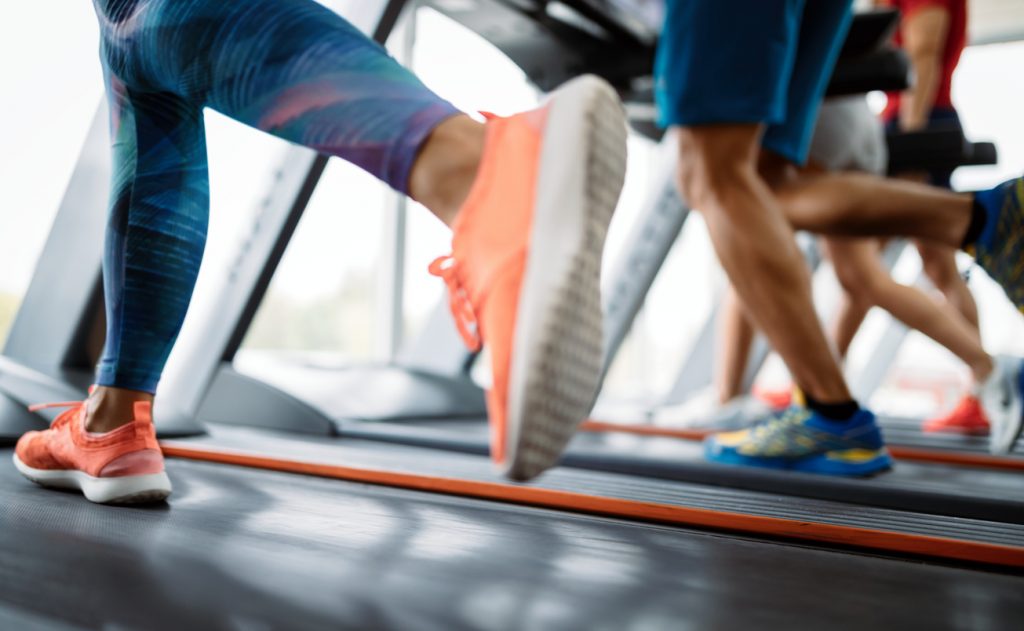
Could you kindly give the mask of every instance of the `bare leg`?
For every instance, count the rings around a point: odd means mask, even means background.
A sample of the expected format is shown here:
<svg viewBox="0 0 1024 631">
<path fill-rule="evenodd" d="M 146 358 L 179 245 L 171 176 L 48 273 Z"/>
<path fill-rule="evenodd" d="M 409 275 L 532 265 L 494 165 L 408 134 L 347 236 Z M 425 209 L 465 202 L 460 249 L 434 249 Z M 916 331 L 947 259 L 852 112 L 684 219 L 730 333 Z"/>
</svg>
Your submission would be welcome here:
<svg viewBox="0 0 1024 631">
<path fill-rule="evenodd" d="M 814 311 L 810 287 L 810 275 L 783 212 L 768 186 L 756 170 L 762 126 L 749 123 L 679 128 L 679 186 L 690 204 L 704 214 L 717 255 L 753 321 L 784 359 L 798 385 L 813 398 L 823 402 L 842 402 L 851 398 L 838 365 Z"/>
<path fill-rule="evenodd" d="M 412 168 L 409 183 L 410 196 L 425 206 L 448 226 L 452 225 L 459 210 L 467 197 L 476 174 L 483 151 L 485 136 L 485 126 L 464 115 L 448 118 L 435 128 L 422 148 Z"/>
<path fill-rule="evenodd" d="M 970 324 L 951 306 L 938 304 L 920 290 L 897 283 L 880 264 L 877 244 L 872 240 L 849 238 L 831 238 L 826 241 L 840 282 L 855 304 L 876 305 L 884 309 L 906 325 L 923 333 L 948 349 L 969 366 L 978 382 L 983 382 L 993 370 L 993 360 L 983 349 Z"/>
<path fill-rule="evenodd" d="M 864 299 L 860 293 L 849 291 L 839 279 L 843 290 L 836 316 L 832 324 L 832 338 L 836 346 L 840 358 L 845 359 L 854 338 L 862 325 L 867 314 L 874 305 L 869 301 Z M 840 249 L 848 239 L 837 237 L 823 237 L 819 240 L 825 253 L 832 261 L 835 250 Z M 880 254 L 881 242 L 873 240 L 865 239 L 863 248 L 872 247 L 876 256 Z M 841 266 L 842 262 L 837 263 L 833 260 L 834 267 Z"/>
<path fill-rule="evenodd" d="M 718 323 L 715 374 L 715 383 L 719 404 L 724 404 L 741 395 L 744 377 L 755 332 L 734 289 L 730 285 L 723 300 L 721 312 Z"/>
<path fill-rule="evenodd" d="M 822 234 L 845 236 L 890 236 L 915 237 L 942 244 L 950 248 L 959 248 L 970 224 L 972 204 L 971 196 L 917 183 L 858 173 L 836 173 L 805 177 L 784 183 L 775 189 L 778 201 L 794 228 Z"/>
<path fill-rule="evenodd" d="M 972 327 L 976 336 L 980 339 L 979 317 L 976 303 L 956 265 L 954 250 L 925 241 L 918 241 L 916 245 L 922 260 L 923 270 L 937 290 L 942 293 L 948 303 L 960 313 Z"/>
<path fill-rule="evenodd" d="M 135 402 L 140 401 L 153 402 L 154 396 L 150 393 L 111 387 L 97 387 L 89 397 L 86 407 L 86 430 L 90 432 L 106 432 L 111 431 L 131 421 L 134 417 L 133 407 Z"/>
<path fill-rule="evenodd" d="M 832 335 L 840 358 L 845 359 L 854 338 L 862 325 L 865 318 L 872 305 L 865 303 L 854 298 L 850 293 L 844 292 L 838 311 L 832 327 Z"/>
</svg>

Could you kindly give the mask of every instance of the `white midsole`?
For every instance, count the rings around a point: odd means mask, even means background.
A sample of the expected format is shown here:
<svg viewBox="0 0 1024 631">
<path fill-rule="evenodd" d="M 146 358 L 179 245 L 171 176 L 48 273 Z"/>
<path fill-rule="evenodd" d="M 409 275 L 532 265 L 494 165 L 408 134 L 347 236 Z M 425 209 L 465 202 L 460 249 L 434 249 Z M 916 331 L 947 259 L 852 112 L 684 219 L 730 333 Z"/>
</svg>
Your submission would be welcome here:
<svg viewBox="0 0 1024 631">
<path fill-rule="evenodd" d="M 550 312 L 546 307 L 555 299 L 555 291 L 564 281 L 572 265 L 573 257 L 581 248 L 587 220 L 587 175 L 591 137 L 590 121 L 583 114 L 598 90 L 610 90 L 603 82 L 592 77 L 574 79 L 561 88 L 559 96 L 549 106 L 536 183 L 535 202 L 528 253 L 520 293 L 508 387 L 508 416 L 506 446 L 509 451 L 519 443 L 525 393 L 532 364 L 531 357 L 537 351 L 538 341 L 534 333 L 544 326 L 543 318 Z"/>
<path fill-rule="evenodd" d="M 171 482 L 165 472 L 130 476 L 98 478 L 78 470 L 48 470 L 32 468 L 22 462 L 15 453 L 13 460 L 16 467 L 24 476 L 43 486 L 80 490 L 88 500 L 98 503 L 105 503 L 132 496 L 149 493 L 169 495 L 172 490 Z"/>
</svg>

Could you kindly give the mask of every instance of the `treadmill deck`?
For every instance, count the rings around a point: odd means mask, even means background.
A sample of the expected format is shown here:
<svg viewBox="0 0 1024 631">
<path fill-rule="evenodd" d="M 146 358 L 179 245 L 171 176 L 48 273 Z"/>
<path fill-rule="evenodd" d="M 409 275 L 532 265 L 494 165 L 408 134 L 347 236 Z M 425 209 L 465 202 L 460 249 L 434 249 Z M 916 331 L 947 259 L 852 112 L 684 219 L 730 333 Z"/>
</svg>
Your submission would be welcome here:
<svg viewBox="0 0 1024 631">
<path fill-rule="evenodd" d="M 0 456 L 0 555 L 0 623 L 6 628 L 33 629 L 113 628 L 201 629 L 462 629 L 622 629 L 737 628 L 755 621 L 758 628 L 862 628 L 880 622 L 899 628 L 1012 628 L 1024 615 L 1024 578 L 970 569 L 892 559 L 773 542 L 287 474 L 176 460 L 167 464 L 176 489 L 169 504 L 150 508 L 116 508 L 92 505 L 76 494 L 43 490 L 20 478 L 6 449 Z"/>
</svg>

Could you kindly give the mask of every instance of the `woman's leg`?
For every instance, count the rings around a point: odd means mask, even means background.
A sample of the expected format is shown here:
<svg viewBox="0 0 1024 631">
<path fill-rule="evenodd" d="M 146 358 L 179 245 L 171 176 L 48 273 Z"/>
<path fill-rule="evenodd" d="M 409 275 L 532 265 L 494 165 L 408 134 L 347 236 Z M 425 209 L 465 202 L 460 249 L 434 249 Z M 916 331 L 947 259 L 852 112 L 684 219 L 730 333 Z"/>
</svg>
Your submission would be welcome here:
<svg viewBox="0 0 1024 631">
<path fill-rule="evenodd" d="M 428 89 L 415 75 L 396 62 L 386 51 L 337 14 L 311 0 L 254 0 L 244 3 L 226 3 L 215 0 L 151 0 L 151 13 L 140 13 L 146 34 L 138 57 L 162 60 L 153 70 L 151 80 L 255 128 L 358 165 L 397 190 L 429 202 L 437 195 L 435 180 L 448 184 L 447 172 L 468 171 L 455 180 L 471 183 L 484 142 L 483 126 Z M 414 173 L 417 162 L 423 162 L 424 174 Z M 452 196 L 465 196 L 469 186 Z M 444 199 L 433 207 L 446 206 Z"/>
<path fill-rule="evenodd" d="M 98 4 L 113 121 L 115 174 L 104 269 L 108 328 L 106 347 L 98 370 L 97 389 L 89 400 L 89 425 L 98 432 L 129 422 L 134 401 L 151 399 L 164 365 L 183 322 L 202 258 L 208 213 L 208 187 L 202 109 L 206 104 L 250 125 L 286 139 L 352 161 L 397 188 L 428 203 L 449 224 L 473 181 L 483 142 L 483 128 L 432 93 L 374 43 L 340 17 L 314 2 L 260 0 L 240 5 L 202 0 L 109 0 Z"/>
<path fill-rule="evenodd" d="M 113 157 L 112 192 L 103 266 L 107 325 L 105 348 L 97 370 L 97 389 L 89 399 L 87 429 L 97 432 L 107 431 L 131 421 L 134 401 L 150 401 L 187 310 L 204 250 L 209 208 L 208 176 L 202 111 L 173 94 L 135 92 L 108 69 L 106 80 L 110 110 Z"/>
<path fill-rule="evenodd" d="M 992 358 L 986 353 L 966 320 L 955 310 L 937 304 L 921 291 L 895 282 L 879 262 L 878 249 L 873 240 L 842 238 L 830 238 L 827 242 L 839 282 L 855 302 L 879 306 L 908 326 L 921 332 L 945 347 L 967 364 L 979 381 L 984 381 L 993 369 Z"/>
<path fill-rule="evenodd" d="M 717 344 L 715 376 L 715 383 L 719 404 L 723 405 L 743 394 L 743 381 L 749 360 L 751 349 L 756 331 L 746 314 L 743 306 L 731 285 L 730 285 L 723 300 L 721 314 L 718 321 Z"/>
<path fill-rule="evenodd" d="M 839 278 L 839 267 L 842 263 L 833 261 L 843 292 L 837 312 L 831 326 L 833 340 L 840 358 L 845 359 L 854 338 L 862 325 L 867 314 L 874 305 L 865 299 L 862 295 L 849 291 L 843 282 L 844 278 Z M 831 261 L 834 253 L 837 249 L 841 258 L 845 240 L 822 236 L 819 240 L 825 254 Z M 869 239 L 864 239 L 863 248 L 874 247 L 876 254 L 879 253 L 879 243 Z M 850 283 L 855 283 L 857 278 L 845 278 Z"/>
<path fill-rule="evenodd" d="M 958 311 L 969 323 L 980 339 L 979 317 L 977 305 L 971 292 L 957 268 L 954 249 L 949 248 L 925 241 L 918 241 L 916 245 L 922 260 L 923 271 L 938 291 L 942 293 L 948 303 Z"/>
<path fill-rule="evenodd" d="M 844 295 L 840 299 L 840 304 L 832 326 L 832 335 L 840 359 L 845 360 L 852 342 L 863 323 L 870 309 L 871 305 L 853 298 L 851 294 L 844 291 Z"/>
<path fill-rule="evenodd" d="M 539 110 L 477 124 L 431 91 L 344 19 L 311 0 L 252 0 L 241 4 L 210 0 L 110 0 L 121 9 L 101 18 L 102 35 L 113 70 L 123 67 L 150 91 L 170 91 L 196 107 L 209 106 L 256 128 L 356 164 L 398 190 L 412 195 L 453 227 L 453 255 L 436 260 L 430 271 L 448 282 L 456 323 L 470 347 L 478 350 L 485 335 L 491 351 L 493 382 L 488 399 L 496 457 L 515 478 L 528 478 L 551 466 L 594 401 L 601 372 L 600 260 L 607 228 L 621 188 L 625 167 L 625 123 L 620 103 L 611 88 L 596 78 L 577 79 L 554 93 Z"/>
</svg>

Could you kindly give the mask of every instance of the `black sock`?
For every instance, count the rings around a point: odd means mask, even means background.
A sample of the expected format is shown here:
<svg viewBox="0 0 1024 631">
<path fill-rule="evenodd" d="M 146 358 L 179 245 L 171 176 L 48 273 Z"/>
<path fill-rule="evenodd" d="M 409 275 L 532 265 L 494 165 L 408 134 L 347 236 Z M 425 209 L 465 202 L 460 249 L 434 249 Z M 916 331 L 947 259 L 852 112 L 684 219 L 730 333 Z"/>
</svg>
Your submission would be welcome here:
<svg viewBox="0 0 1024 631">
<path fill-rule="evenodd" d="M 804 397 L 807 408 L 820 415 L 826 419 L 831 421 L 844 422 L 848 420 L 861 409 L 855 400 L 844 401 L 833 403 L 824 403 L 817 401 L 810 396 L 804 393 Z"/>
<path fill-rule="evenodd" d="M 971 217 L 969 225 L 960 249 L 965 249 L 977 241 L 985 227 L 987 220 L 987 212 L 981 202 L 977 199 L 977 195 L 972 196 L 972 206 Z"/>
</svg>

